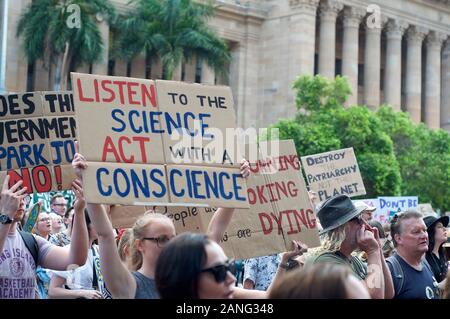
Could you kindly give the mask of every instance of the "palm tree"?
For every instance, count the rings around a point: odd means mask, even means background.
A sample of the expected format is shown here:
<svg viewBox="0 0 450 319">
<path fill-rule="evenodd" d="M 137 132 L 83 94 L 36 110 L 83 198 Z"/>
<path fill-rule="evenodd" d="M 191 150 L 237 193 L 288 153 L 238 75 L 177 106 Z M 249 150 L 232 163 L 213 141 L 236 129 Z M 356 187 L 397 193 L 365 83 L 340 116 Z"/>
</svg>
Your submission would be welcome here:
<svg viewBox="0 0 450 319">
<path fill-rule="evenodd" d="M 90 64 L 99 61 L 102 55 L 103 43 L 96 19 L 102 17 L 111 23 L 115 16 L 115 10 L 109 0 L 33 0 L 31 4 L 25 9 L 19 20 L 17 28 L 17 36 L 22 38 L 22 43 L 24 51 L 29 63 L 33 63 L 41 59 L 49 70 L 49 89 L 57 90 L 61 89 L 65 90 L 69 71 L 84 63 Z M 79 25 L 71 24 L 72 19 L 79 19 Z M 52 67 L 56 67 L 54 78 L 52 78 Z M 74 12 L 71 8 L 78 9 Z"/>
<path fill-rule="evenodd" d="M 153 57 L 159 57 L 163 66 L 163 79 L 172 79 L 174 69 L 183 62 L 188 62 L 195 56 L 213 69 L 219 74 L 227 74 L 226 67 L 230 59 L 230 54 L 225 42 L 217 36 L 213 30 L 207 25 L 207 20 L 214 16 L 214 8 L 211 3 L 205 4 L 197 3 L 190 0 L 132 0 L 135 6 L 121 22 L 114 46 L 115 55 L 128 61 L 142 52 L 146 57 L 148 63 Z"/>
</svg>

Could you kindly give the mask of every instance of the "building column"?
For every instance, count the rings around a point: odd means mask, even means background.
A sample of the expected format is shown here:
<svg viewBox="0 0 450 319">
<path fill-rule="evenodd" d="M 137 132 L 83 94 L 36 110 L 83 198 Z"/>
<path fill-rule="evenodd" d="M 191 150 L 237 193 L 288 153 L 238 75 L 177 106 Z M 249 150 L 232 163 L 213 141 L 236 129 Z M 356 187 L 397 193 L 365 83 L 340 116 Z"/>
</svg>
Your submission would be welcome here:
<svg viewBox="0 0 450 319">
<path fill-rule="evenodd" d="M 292 63 L 290 68 L 289 79 L 292 82 L 297 76 L 305 74 L 314 75 L 315 36 L 316 28 L 316 13 L 319 0 L 290 0 L 290 6 L 294 14 L 289 18 L 291 18 L 288 32 L 290 36 L 291 49 L 294 54 Z M 293 95 L 291 99 L 293 103 Z"/>
<path fill-rule="evenodd" d="M 359 27 L 361 20 L 365 15 L 365 11 L 351 7 L 347 7 L 344 11 L 344 18 L 343 23 L 344 27 L 342 57 L 342 72 L 343 76 L 346 76 L 350 85 L 352 92 L 346 103 L 348 106 L 357 104 L 358 88 L 358 73 L 359 51 Z"/>
<path fill-rule="evenodd" d="M 197 58 L 193 56 L 189 62 L 185 62 L 184 70 L 185 74 L 184 77 L 184 81 L 192 83 L 195 83 L 196 66 Z"/>
<path fill-rule="evenodd" d="M 92 73 L 94 74 L 103 75 L 107 75 L 108 73 L 109 43 L 109 38 L 110 34 L 109 29 L 109 25 L 104 21 L 103 21 L 98 24 L 98 26 L 102 39 L 103 43 L 103 47 L 101 61 L 98 61 L 100 62 L 94 64 L 92 68 Z"/>
<path fill-rule="evenodd" d="M 336 39 L 336 18 L 339 11 L 343 9 L 343 4 L 333 0 L 326 0 L 320 4 L 320 32 L 319 55 L 319 74 L 330 79 L 334 79 L 335 75 L 335 61 Z"/>
<path fill-rule="evenodd" d="M 215 83 L 215 74 L 214 70 L 209 67 L 205 62 L 203 62 L 201 68 L 201 83 L 205 84 L 214 85 Z"/>
<path fill-rule="evenodd" d="M 442 44 L 446 37 L 442 34 L 433 31 L 428 36 L 426 42 L 427 51 L 426 60 L 425 96 L 424 115 L 424 121 L 429 128 L 435 129 L 439 129 L 441 121 L 440 118 L 440 90 L 441 82 L 440 84 L 441 76 L 441 50 Z"/>
<path fill-rule="evenodd" d="M 173 72 L 172 79 L 172 80 L 177 81 L 181 81 L 182 75 L 182 62 L 180 62 L 175 68 Z"/>
<path fill-rule="evenodd" d="M 402 42 L 402 36 L 408 25 L 402 21 L 390 19 L 386 26 L 386 36 L 387 40 L 386 49 L 386 58 L 384 82 L 384 102 L 392 106 L 395 111 L 401 111 L 401 86 Z"/>
<path fill-rule="evenodd" d="M 381 72 L 380 68 L 381 64 L 381 34 L 382 26 L 376 26 L 366 23 L 365 34 L 365 49 L 364 72 L 364 104 L 373 109 L 380 105 L 380 76 Z"/>
<path fill-rule="evenodd" d="M 421 27 L 412 26 L 407 30 L 407 40 L 406 83 L 406 106 L 407 110 L 410 114 L 411 119 L 416 123 L 420 123 L 421 119 L 421 90 L 422 80 L 421 78 L 422 74 L 421 70 L 422 66 L 422 42 L 427 32 L 427 30 Z"/>
<path fill-rule="evenodd" d="M 442 79 L 441 86 L 441 128 L 446 130 L 450 133 L 450 38 L 445 42 L 442 54 L 442 74 L 441 81 Z"/>
</svg>

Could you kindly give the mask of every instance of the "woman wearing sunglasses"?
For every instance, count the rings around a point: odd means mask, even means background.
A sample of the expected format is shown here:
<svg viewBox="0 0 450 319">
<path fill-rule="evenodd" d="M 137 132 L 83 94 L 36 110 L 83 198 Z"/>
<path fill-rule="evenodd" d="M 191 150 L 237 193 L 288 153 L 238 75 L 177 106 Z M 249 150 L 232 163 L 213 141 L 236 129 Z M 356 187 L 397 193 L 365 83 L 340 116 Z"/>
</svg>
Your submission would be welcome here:
<svg viewBox="0 0 450 319">
<path fill-rule="evenodd" d="M 272 286 L 281 280 L 285 271 L 284 265 L 295 256 L 303 253 L 306 248 L 295 241 L 295 247 L 293 251 L 282 254 L 281 264 L 271 285 L 266 291 L 251 290 L 235 287 L 234 262 L 229 260 L 220 246 L 204 234 L 190 233 L 182 233 L 168 243 L 159 256 L 156 268 L 155 279 L 161 298 L 166 299 L 223 299 L 236 298 L 240 299 L 259 298 L 267 298 Z"/>
<path fill-rule="evenodd" d="M 108 217 L 105 206 L 88 203 L 88 211 L 93 224 L 97 231 L 101 258 L 101 268 L 105 284 L 114 299 L 153 299 L 160 298 L 154 280 L 157 261 L 164 246 L 176 236 L 175 227 L 171 219 L 164 215 L 153 213 L 144 215 L 137 220 L 132 228 L 131 245 L 132 262 L 134 271 L 130 272 L 121 261 L 116 244 L 112 225 Z M 213 240 L 219 241 L 222 237 L 235 209 L 219 208 L 215 213 L 208 228 L 208 232 Z M 80 154 L 76 152 L 72 165 L 77 176 L 81 179 L 81 171 L 87 168 L 86 159 Z M 244 178 L 249 176 L 249 164 L 245 161 L 241 166 L 241 172 Z"/>
</svg>

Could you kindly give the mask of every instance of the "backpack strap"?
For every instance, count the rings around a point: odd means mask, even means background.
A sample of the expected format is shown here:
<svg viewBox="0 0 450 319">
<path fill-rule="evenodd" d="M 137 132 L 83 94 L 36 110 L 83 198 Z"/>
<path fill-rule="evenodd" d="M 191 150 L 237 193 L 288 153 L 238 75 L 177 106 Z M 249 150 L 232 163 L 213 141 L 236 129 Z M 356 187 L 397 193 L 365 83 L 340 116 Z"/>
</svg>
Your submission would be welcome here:
<svg viewBox="0 0 450 319">
<path fill-rule="evenodd" d="M 18 231 L 22 238 L 25 244 L 25 245 L 31 254 L 34 260 L 36 268 L 38 265 L 38 256 L 39 248 L 36 240 L 32 234 L 28 232 L 27 232 L 19 230 Z"/>
<path fill-rule="evenodd" d="M 390 266 L 391 264 L 391 273 L 393 281 L 395 293 L 395 296 L 398 296 L 400 294 L 403 287 L 404 281 L 404 273 L 397 256 L 396 254 L 392 256 L 387 258 L 386 261 Z"/>
</svg>

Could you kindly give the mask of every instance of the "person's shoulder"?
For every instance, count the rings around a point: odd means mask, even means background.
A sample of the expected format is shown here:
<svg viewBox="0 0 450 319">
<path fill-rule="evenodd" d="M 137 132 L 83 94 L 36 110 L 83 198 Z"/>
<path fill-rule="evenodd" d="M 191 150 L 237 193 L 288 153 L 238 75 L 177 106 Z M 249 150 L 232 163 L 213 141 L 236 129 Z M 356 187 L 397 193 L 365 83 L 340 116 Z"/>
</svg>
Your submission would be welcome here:
<svg viewBox="0 0 450 319">
<path fill-rule="evenodd" d="M 344 263 L 344 260 L 339 256 L 335 253 L 330 251 L 324 251 L 311 256 L 307 258 L 305 264 L 308 264 L 325 262 L 340 263 Z"/>
</svg>

